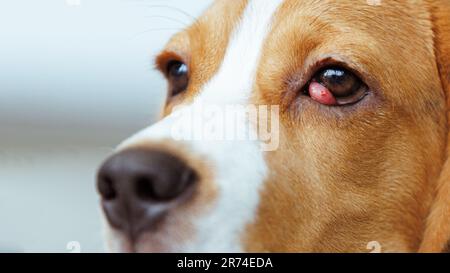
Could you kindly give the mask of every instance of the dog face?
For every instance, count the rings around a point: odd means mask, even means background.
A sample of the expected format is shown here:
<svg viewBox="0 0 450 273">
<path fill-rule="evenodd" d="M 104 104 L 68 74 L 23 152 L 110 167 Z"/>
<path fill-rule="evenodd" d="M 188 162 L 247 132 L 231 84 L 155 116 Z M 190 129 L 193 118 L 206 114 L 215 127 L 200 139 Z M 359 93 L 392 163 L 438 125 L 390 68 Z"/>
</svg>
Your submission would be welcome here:
<svg viewBox="0 0 450 273">
<path fill-rule="evenodd" d="M 444 34 L 446 21 L 437 25 L 432 3 L 418 1 L 369 3 L 365 1 L 218 0 L 190 27 L 172 38 L 157 59 L 157 66 L 167 78 L 169 93 L 161 121 L 125 141 L 99 171 L 98 185 L 108 225 L 109 244 L 112 251 L 164 252 L 173 251 L 199 252 L 278 251 L 314 252 L 323 251 L 368 251 L 365 246 L 372 241 L 380 242 L 383 251 L 417 251 L 421 243 L 445 159 L 447 131 L 445 99 L 448 79 L 442 79 L 448 65 L 439 46 L 446 35 L 436 36 L 437 26 Z M 207 126 L 226 133 L 239 131 L 258 137 L 219 139 L 197 133 Z M 248 111 L 229 122 L 222 122 L 229 114 L 250 105 L 256 112 Z M 252 119 L 255 113 L 261 114 L 261 106 L 269 106 L 270 119 Z M 261 127 L 271 127 L 272 133 L 269 146 L 261 135 Z"/>
</svg>

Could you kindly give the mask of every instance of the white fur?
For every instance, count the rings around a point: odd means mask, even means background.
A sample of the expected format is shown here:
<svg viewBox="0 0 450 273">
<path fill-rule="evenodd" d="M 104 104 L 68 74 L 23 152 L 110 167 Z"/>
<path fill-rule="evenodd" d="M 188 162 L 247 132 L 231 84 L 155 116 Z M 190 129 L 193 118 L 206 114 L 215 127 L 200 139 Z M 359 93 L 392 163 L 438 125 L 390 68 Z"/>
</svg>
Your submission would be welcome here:
<svg viewBox="0 0 450 273">
<path fill-rule="evenodd" d="M 185 143 L 191 150 L 211 161 L 211 166 L 217 167 L 212 170 L 218 190 L 218 197 L 212 209 L 206 214 L 191 220 L 196 230 L 190 241 L 175 248 L 179 250 L 189 252 L 242 252 L 241 238 L 243 229 L 254 219 L 259 201 L 259 192 L 264 182 L 267 171 L 263 153 L 256 141 L 249 140 L 243 141 L 220 141 L 192 140 Z M 218 105 L 222 106 L 233 104 L 246 105 L 251 94 L 256 71 L 264 41 L 269 31 L 273 15 L 283 0 L 250 0 L 239 25 L 235 30 L 231 39 L 221 67 L 218 72 L 202 89 L 193 104 Z M 119 149 L 123 149 L 136 142 L 166 139 L 171 139 L 171 128 L 176 121 L 177 116 L 175 112 L 168 117 L 151 127 L 142 131 L 123 143 Z M 244 118 L 240 121 L 247 124 L 248 120 Z"/>
</svg>

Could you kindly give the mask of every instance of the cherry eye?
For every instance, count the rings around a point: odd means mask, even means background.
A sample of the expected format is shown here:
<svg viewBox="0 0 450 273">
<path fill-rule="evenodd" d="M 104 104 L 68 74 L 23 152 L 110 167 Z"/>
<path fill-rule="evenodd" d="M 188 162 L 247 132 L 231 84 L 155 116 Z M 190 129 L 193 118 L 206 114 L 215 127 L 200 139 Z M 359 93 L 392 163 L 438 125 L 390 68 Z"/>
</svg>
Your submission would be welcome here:
<svg viewBox="0 0 450 273">
<path fill-rule="evenodd" d="M 331 106 L 336 105 L 344 105 L 356 103 L 362 99 L 367 93 L 368 87 L 355 75 L 351 72 L 343 68 L 335 67 L 329 67 L 331 68 L 326 68 L 318 72 L 313 78 L 309 84 L 308 88 L 306 91 L 312 99 L 322 104 Z"/>
<path fill-rule="evenodd" d="M 188 73 L 188 69 L 187 65 L 179 61 L 172 61 L 168 63 L 167 68 L 167 78 L 169 82 L 169 83 L 170 96 L 175 96 L 185 91 L 188 85 L 189 81 Z"/>
</svg>

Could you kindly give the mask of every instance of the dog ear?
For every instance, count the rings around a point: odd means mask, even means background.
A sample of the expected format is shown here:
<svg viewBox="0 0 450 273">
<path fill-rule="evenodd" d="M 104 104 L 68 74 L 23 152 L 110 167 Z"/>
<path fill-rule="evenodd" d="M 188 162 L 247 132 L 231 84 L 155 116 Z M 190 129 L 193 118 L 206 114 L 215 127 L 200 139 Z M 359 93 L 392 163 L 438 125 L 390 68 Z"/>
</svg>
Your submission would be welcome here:
<svg viewBox="0 0 450 273">
<path fill-rule="evenodd" d="M 449 247 L 450 239 L 450 130 L 447 137 L 447 158 L 442 170 L 437 186 L 436 196 L 427 221 L 427 226 L 419 252 L 439 252 L 450 251 Z M 434 45 L 436 58 L 442 84 L 445 94 L 447 102 L 447 127 L 450 128 L 450 35 L 450 0 L 429 0 L 434 36 Z"/>
</svg>

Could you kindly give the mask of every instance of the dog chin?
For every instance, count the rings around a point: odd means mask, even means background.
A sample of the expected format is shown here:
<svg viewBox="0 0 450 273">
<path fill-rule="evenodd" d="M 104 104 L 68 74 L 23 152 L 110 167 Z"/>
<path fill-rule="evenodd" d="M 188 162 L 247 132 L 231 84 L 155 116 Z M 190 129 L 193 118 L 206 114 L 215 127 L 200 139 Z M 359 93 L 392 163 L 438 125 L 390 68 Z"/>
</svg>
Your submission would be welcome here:
<svg viewBox="0 0 450 273">
<path fill-rule="evenodd" d="M 108 227 L 105 240 L 107 252 L 114 253 L 197 253 L 212 253 L 216 252 L 233 253 L 238 253 L 243 252 L 242 248 L 239 243 L 234 242 L 231 240 L 212 238 L 211 237 L 206 241 L 192 239 L 188 240 L 175 236 L 165 236 L 168 234 L 155 234 L 151 232 L 144 233 L 137 239 L 133 241 L 121 232 Z M 210 241 L 214 241 L 215 243 L 210 244 Z"/>
<path fill-rule="evenodd" d="M 103 213 L 102 221 L 103 225 L 103 236 L 105 244 L 105 248 L 107 252 L 116 253 L 163 253 L 184 252 L 188 249 L 188 245 L 195 243 L 191 241 L 193 235 L 191 230 L 186 223 L 176 221 L 177 217 L 165 218 L 165 221 L 157 228 L 151 231 L 142 233 L 136 238 L 132 240 L 127 234 L 110 226 L 106 220 Z"/>
<path fill-rule="evenodd" d="M 108 252 L 115 253 L 165 253 L 180 252 L 181 248 L 180 247 L 176 247 L 176 243 L 166 239 L 162 238 L 158 238 L 149 234 L 142 234 L 139 238 L 135 240 L 131 240 L 128 236 L 123 235 L 121 232 L 110 230 L 106 240 L 107 244 L 106 248 Z"/>
</svg>

